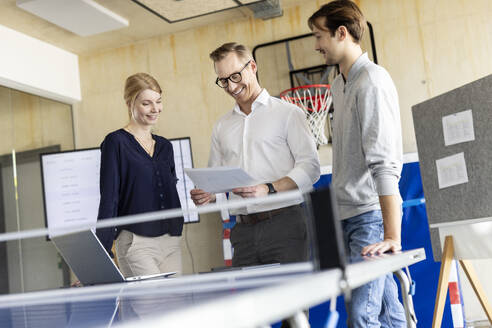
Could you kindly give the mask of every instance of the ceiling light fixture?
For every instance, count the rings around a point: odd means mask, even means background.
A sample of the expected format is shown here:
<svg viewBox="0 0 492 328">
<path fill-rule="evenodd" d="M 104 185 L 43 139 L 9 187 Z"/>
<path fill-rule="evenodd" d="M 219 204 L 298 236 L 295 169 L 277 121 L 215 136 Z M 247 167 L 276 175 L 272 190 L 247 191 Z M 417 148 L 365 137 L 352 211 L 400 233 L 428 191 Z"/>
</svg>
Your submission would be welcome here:
<svg viewBox="0 0 492 328">
<path fill-rule="evenodd" d="M 17 6 L 41 18 L 72 32 L 80 36 L 88 36 L 118 29 L 128 27 L 129 23 L 126 19 L 109 10 L 92 0 L 17 0 Z"/>
<path fill-rule="evenodd" d="M 279 0 L 212 0 L 202 1 L 197 5 L 198 0 L 192 1 L 176 0 L 172 1 L 156 0 L 131 0 L 168 23 L 174 23 L 216 13 L 231 9 L 242 7 L 247 7 L 253 12 L 256 18 L 268 19 L 274 17 L 281 16 L 283 12 Z"/>
</svg>

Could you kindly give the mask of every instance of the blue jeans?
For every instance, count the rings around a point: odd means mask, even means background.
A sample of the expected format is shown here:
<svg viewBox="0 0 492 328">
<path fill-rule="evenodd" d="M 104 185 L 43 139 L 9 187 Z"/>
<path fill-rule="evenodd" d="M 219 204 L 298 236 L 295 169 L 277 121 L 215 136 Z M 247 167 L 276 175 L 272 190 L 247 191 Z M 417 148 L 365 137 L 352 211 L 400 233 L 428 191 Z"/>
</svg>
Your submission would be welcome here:
<svg viewBox="0 0 492 328">
<path fill-rule="evenodd" d="M 388 274 L 353 290 L 351 301 L 347 304 L 348 320 L 348 326 L 352 328 L 393 327 L 399 327 L 406 328 L 406 320 L 403 307 L 398 298 L 397 286 L 392 274 Z M 381 210 L 363 213 L 357 216 L 346 219 L 342 221 L 345 244 L 351 260 L 356 260 L 361 258 L 361 250 L 366 246 L 383 240 L 384 234 L 382 215 Z"/>
</svg>

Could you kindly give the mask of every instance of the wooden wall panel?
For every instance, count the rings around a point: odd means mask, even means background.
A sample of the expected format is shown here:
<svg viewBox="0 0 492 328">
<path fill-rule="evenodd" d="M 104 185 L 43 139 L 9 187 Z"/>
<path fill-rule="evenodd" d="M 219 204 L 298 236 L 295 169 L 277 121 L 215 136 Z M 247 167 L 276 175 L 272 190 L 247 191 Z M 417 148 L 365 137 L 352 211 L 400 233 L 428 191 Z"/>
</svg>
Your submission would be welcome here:
<svg viewBox="0 0 492 328">
<path fill-rule="evenodd" d="M 18 152 L 60 144 L 62 150 L 73 149 L 74 145 L 71 106 L 58 102 L 4 87 L 0 87 L 0 131 L 2 131 L 2 137 L 0 140 L 0 155 L 11 153 L 13 148 Z"/>
<path fill-rule="evenodd" d="M 14 134 L 13 123 L 13 119 L 11 105 L 11 96 L 10 89 L 5 87 L 0 87 L 0 131 L 2 131 L 2 138 L 0 138 L 0 154 L 4 154 L 11 153 L 13 146 Z"/>
<path fill-rule="evenodd" d="M 43 146 L 42 137 L 41 120 L 40 97 L 13 90 L 11 90 L 11 100 L 12 112 L 14 119 L 14 146 L 17 151 L 21 151 L 39 148 Z"/>
<path fill-rule="evenodd" d="M 451 90 L 492 73 L 492 62 L 489 57 L 492 52 L 492 6 L 489 1 L 474 0 L 468 1 L 456 1 L 419 1 L 420 10 L 419 10 L 425 59 L 427 63 L 430 92 L 430 96 L 435 96 Z"/>
<path fill-rule="evenodd" d="M 74 148 L 72 114 L 70 106 L 59 102 L 43 98 L 40 98 L 41 126 L 42 141 L 43 147 L 58 144 L 61 146 L 61 150 L 69 150 Z"/>
</svg>

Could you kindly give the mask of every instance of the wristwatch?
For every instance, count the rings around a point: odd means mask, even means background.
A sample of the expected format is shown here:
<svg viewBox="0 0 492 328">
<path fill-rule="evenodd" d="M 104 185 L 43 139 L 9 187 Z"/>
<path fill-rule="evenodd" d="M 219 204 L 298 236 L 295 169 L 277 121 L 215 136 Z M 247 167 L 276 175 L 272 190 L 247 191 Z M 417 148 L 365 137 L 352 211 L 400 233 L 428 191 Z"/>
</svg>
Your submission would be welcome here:
<svg viewBox="0 0 492 328">
<path fill-rule="evenodd" d="M 277 192 L 274 187 L 272 183 L 266 183 L 266 185 L 268 188 L 268 194 L 273 194 Z"/>
</svg>

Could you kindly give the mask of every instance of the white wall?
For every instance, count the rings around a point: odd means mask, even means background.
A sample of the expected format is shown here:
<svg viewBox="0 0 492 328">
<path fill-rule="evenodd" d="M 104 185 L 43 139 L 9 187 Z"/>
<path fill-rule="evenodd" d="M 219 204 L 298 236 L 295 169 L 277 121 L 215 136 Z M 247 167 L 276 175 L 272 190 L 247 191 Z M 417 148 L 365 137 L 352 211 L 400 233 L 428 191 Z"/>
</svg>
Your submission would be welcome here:
<svg viewBox="0 0 492 328">
<path fill-rule="evenodd" d="M 14 89 L 71 104 L 81 100 L 80 82 L 78 62 L 78 56 L 56 47 L 0 25 L 0 40 L 2 40 L 0 55 L 0 84 Z"/>
</svg>

